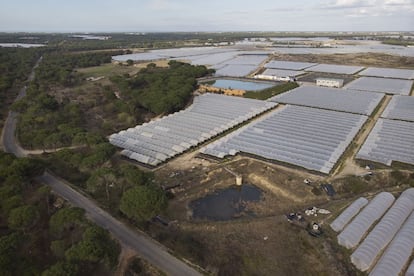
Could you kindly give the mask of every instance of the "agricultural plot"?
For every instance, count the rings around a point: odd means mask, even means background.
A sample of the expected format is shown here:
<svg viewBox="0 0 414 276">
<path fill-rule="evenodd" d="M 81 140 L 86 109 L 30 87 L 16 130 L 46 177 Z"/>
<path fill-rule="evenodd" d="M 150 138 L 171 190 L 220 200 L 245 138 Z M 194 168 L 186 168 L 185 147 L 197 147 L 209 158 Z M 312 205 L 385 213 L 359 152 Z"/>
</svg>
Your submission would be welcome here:
<svg viewBox="0 0 414 276">
<path fill-rule="evenodd" d="M 406 272 L 406 275 L 404 276 L 414 276 L 414 260 L 413 260 L 410 265 Z M 410 220 L 411 221 L 412 221 L 411 217 Z M 413 215 L 411 216 L 414 216 L 414 212 Z"/>
<path fill-rule="evenodd" d="M 295 77 L 303 74 L 306 72 L 302 71 L 290 70 L 278 69 L 268 68 L 261 74 L 264 75 L 282 77 Z"/>
<path fill-rule="evenodd" d="M 129 158 L 145 164 L 155 166 L 191 148 L 273 107 L 278 104 L 263 101 L 213 94 L 205 94 L 194 99 L 194 103 L 187 109 L 133 128 L 111 135 L 109 139 L 110 143 L 124 149 L 121 154 Z"/>
<path fill-rule="evenodd" d="M 362 77 L 357 79 L 350 83 L 344 88 L 352 90 L 357 90 L 383 93 L 392 94 L 409 95 L 413 84 L 413 81 L 408 80 L 394 79 L 379 78 L 369 77 Z"/>
<path fill-rule="evenodd" d="M 297 77 L 298 81 L 303 82 L 310 82 L 315 83 L 319 78 L 342 79 L 345 85 L 354 80 L 355 80 L 355 76 L 353 75 L 338 74 L 319 72 L 312 72 L 308 71 L 303 75 Z"/>
<path fill-rule="evenodd" d="M 232 64 L 231 64 L 228 64 L 223 67 L 219 69 L 217 69 L 215 75 L 218 76 L 241 77 L 243 77 L 251 73 L 257 69 L 257 66 L 255 65 Z"/>
<path fill-rule="evenodd" d="M 302 70 L 312 66 L 318 65 L 315 63 L 302 62 L 282 61 L 278 61 L 272 60 L 274 61 L 271 61 L 265 65 L 265 68 L 284 69 L 289 70 Z"/>
<path fill-rule="evenodd" d="M 241 52 L 234 50 L 236 51 L 227 52 L 223 52 L 204 55 L 190 56 L 183 58 L 175 58 L 178 60 L 186 60 L 190 62 L 191 64 L 196 65 L 201 65 L 210 66 L 213 68 L 218 68 L 222 67 L 225 62 L 234 59 Z"/>
<path fill-rule="evenodd" d="M 374 161 L 391 166 L 392 162 L 395 161 L 414 165 L 414 122 L 409 122 L 385 119 L 379 119 L 355 158 Z"/>
<path fill-rule="evenodd" d="M 220 158 L 241 152 L 280 162 L 296 165 L 307 169 L 328 174 L 344 152 L 366 120 L 366 116 L 333 111 L 288 105 L 278 110 L 274 111 L 260 119 L 202 148 L 199 152 Z"/>
<path fill-rule="evenodd" d="M 410 80 L 414 79 L 414 70 L 404 69 L 384 68 L 370 67 L 359 73 L 359 75 L 364 76 L 380 77 L 387 78 L 412 79 Z"/>
<path fill-rule="evenodd" d="M 352 263 L 361 271 L 366 271 L 372 269 L 369 275 L 377 276 L 381 275 L 403 275 L 404 270 L 407 266 L 413 252 L 414 246 L 414 239 L 412 238 L 414 229 L 414 188 L 410 188 L 406 190 L 395 200 L 393 195 L 387 192 L 383 192 L 376 195 L 362 211 L 358 211 L 367 203 L 366 199 L 360 198 L 353 203 L 346 209 L 330 224 L 335 231 L 338 221 L 341 228 L 345 217 L 349 222 L 355 211 L 359 214 L 349 223 L 347 221 L 345 229 L 338 236 L 338 243 L 348 248 L 354 248 L 362 239 L 362 241 L 352 254 L 350 258 Z M 410 266 L 404 275 L 410 275 Z"/>
<path fill-rule="evenodd" d="M 344 229 L 337 237 L 338 243 L 343 246 L 349 249 L 356 247 L 370 228 L 388 209 L 393 203 L 395 199 L 391 193 L 386 192 L 382 192 L 375 196 L 369 203 Z"/>
<path fill-rule="evenodd" d="M 414 122 L 414 97 L 408 96 L 397 95 L 393 96 L 387 107 L 381 115 L 383 118 L 401 120 L 410 121 Z"/>
<path fill-rule="evenodd" d="M 266 55 L 255 55 L 251 54 L 247 55 L 246 54 L 243 54 L 239 55 L 230 60 L 226 61 L 225 64 L 238 65 L 250 65 L 259 66 L 261 63 L 265 61 L 268 56 Z"/>
<path fill-rule="evenodd" d="M 374 263 L 383 249 L 384 249 L 393 238 L 405 221 L 407 219 L 414 209 L 414 188 L 405 191 L 401 194 L 392 206 L 365 238 L 355 251 L 351 254 L 351 261 L 356 267 L 362 271 L 368 270 Z M 414 246 L 414 242 L 409 250 L 411 252 Z M 395 275 L 397 275 L 399 270 Z"/>
<path fill-rule="evenodd" d="M 368 204 L 368 200 L 363 197 L 361 197 L 356 200 L 341 213 L 330 225 L 333 230 L 337 232 L 342 231 L 345 226 L 356 216 L 363 207 Z"/>
<path fill-rule="evenodd" d="M 308 68 L 304 71 L 319 72 L 329 73 L 340 74 L 351 75 L 356 73 L 362 70 L 365 67 L 357 66 L 340 65 L 324 64 L 320 64 Z"/>
<path fill-rule="evenodd" d="M 144 53 L 140 53 L 128 54 L 122 55 L 112 56 L 112 59 L 115 61 L 122 62 L 126 62 L 127 60 L 140 61 L 150 61 L 162 59 L 164 58 L 156 53 L 150 52 L 146 52 Z"/>
<path fill-rule="evenodd" d="M 413 237 L 414 227 L 414 211 L 403 225 L 385 251 L 369 275 L 375 276 L 384 275 L 402 275 L 401 273 L 409 260 L 414 248 L 414 241 Z M 414 259 L 405 275 L 410 276 L 414 275 Z"/>
<path fill-rule="evenodd" d="M 148 61 L 162 59 L 196 59 L 210 55 L 230 53 L 226 57 L 223 57 L 227 59 L 232 58 L 237 55 L 238 52 L 233 49 L 226 49 L 214 47 L 188 47 L 190 48 L 166 49 L 156 50 L 152 50 L 147 52 L 130 54 L 114 56 L 111 58 L 116 61 L 124 62 L 128 60 L 139 61 Z"/>
<path fill-rule="evenodd" d="M 384 96 L 384 94 L 361 91 L 355 91 L 332 88 L 328 88 L 315 86 L 302 86 L 274 97 L 268 100 L 275 102 L 289 104 L 320 108 L 366 115 L 370 115 L 375 109 Z"/>
</svg>

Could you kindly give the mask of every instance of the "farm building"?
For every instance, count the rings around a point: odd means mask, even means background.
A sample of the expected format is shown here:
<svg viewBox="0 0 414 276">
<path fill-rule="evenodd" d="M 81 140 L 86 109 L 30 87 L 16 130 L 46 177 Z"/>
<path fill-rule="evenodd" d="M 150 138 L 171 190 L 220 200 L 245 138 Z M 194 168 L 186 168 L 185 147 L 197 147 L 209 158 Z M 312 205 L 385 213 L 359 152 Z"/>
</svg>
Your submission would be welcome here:
<svg viewBox="0 0 414 276">
<path fill-rule="evenodd" d="M 316 85 L 321 86 L 337 88 L 339 88 L 343 86 L 344 80 L 342 79 L 324 78 L 317 78 L 316 81 Z"/>
<path fill-rule="evenodd" d="M 255 75 L 254 78 L 259 79 L 271 80 L 280 81 L 294 81 L 296 80 L 296 76 L 300 75 L 304 73 L 304 71 L 289 70 L 279 69 L 268 68 L 261 74 Z"/>
</svg>

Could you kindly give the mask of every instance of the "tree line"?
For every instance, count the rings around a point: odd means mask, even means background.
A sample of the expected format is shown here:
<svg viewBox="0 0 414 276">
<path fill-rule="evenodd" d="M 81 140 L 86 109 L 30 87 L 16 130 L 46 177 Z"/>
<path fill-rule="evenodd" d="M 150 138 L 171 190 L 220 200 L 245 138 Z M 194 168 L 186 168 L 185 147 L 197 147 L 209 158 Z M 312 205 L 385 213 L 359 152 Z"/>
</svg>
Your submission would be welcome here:
<svg viewBox="0 0 414 276">
<path fill-rule="evenodd" d="M 40 56 L 40 52 L 36 49 L 3 48 L 0 48 L 0 119 L 0 126 L 2 125 L 1 122 L 6 116 L 9 104 L 14 100 L 17 94 L 17 89 L 21 87 L 31 71 L 32 68 Z"/>
<path fill-rule="evenodd" d="M 0 275 L 83 275 L 87 274 L 100 275 L 99 271 L 112 271 L 116 265 L 119 252 L 119 245 L 110 237 L 109 233 L 87 220 L 82 209 L 69 207 L 64 204 L 56 204 L 58 198 L 50 192 L 50 188 L 35 181 L 34 177 L 42 173 L 46 164 L 40 160 L 28 159 L 17 159 L 12 155 L 0 152 L 0 226 L 2 230 L 0 234 Z"/>
<path fill-rule="evenodd" d="M 146 222 L 163 211 L 167 205 L 167 198 L 166 194 L 159 186 L 154 183 L 154 178 L 152 173 L 142 171 L 132 164 L 127 164 L 120 162 L 119 157 L 116 153 L 115 147 L 105 142 L 87 148 L 62 150 L 55 153 L 45 155 L 44 159 L 49 169 L 73 183 L 88 193 L 104 207 L 114 213 L 114 209 L 119 211 L 114 214 L 123 215 L 138 223 Z"/>
<path fill-rule="evenodd" d="M 113 77 L 112 81 L 117 84 L 122 94 L 122 98 L 131 105 L 131 109 L 135 110 L 142 107 L 156 114 L 169 113 L 181 110 L 189 101 L 193 92 L 197 86 L 197 78 L 203 77 L 214 72 L 212 69 L 208 69 L 204 66 L 194 66 L 189 64 L 176 61 L 169 61 L 169 68 L 160 68 L 155 66 L 155 64 L 150 64 L 139 72 L 136 76 L 131 76 L 127 75 Z"/>
<path fill-rule="evenodd" d="M 88 133 L 83 111 L 79 103 L 71 102 L 68 98 L 64 98 L 59 101 L 50 93 L 58 86 L 64 87 L 73 85 L 79 81 L 74 69 L 81 67 L 87 67 L 100 65 L 111 61 L 111 55 L 122 53 L 122 51 L 112 52 L 85 53 L 77 54 L 69 53 L 63 54 L 56 52 L 45 54 L 43 59 L 36 71 L 36 76 L 34 81 L 30 85 L 27 90 L 27 96 L 14 103 L 10 109 L 20 113 L 17 130 L 19 140 L 23 146 L 30 149 L 37 148 L 43 149 L 48 148 L 52 149 L 64 146 L 78 145 L 89 139 L 87 137 L 95 134 Z"/>
<path fill-rule="evenodd" d="M 47 87 L 53 84 L 59 84 L 65 86 L 71 86 L 75 84 L 79 81 L 76 77 L 75 70 L 77 68 L 83 68 L 97 66 L 107 63 L 110 63 L 113 55 L 118 55 L 126 53 L 122 50 L 111 51 L 78 53 L 68 52 L 60 49 L 44 55 L 44 58 L 40 65 L 36 70 L 36 80 L 39 85 Z"/>
</svg>

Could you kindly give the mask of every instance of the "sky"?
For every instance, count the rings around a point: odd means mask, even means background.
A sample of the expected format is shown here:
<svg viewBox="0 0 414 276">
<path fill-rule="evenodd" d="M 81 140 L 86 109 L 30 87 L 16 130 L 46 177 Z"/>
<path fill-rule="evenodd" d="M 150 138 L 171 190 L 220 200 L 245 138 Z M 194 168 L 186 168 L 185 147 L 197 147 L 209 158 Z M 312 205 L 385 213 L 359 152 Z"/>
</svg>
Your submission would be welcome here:
<svg viewBox="0 0 414 276">
<path fill-rule="evenodd" d="M 7 32 L 25 31 L 30 32 L 160 32 L 189 31 L 193 32 L 226 31 L 414 31 L 414 0 L 289 0 L 188 0 L 0 0 L 0 32 Z"/>
</svg>

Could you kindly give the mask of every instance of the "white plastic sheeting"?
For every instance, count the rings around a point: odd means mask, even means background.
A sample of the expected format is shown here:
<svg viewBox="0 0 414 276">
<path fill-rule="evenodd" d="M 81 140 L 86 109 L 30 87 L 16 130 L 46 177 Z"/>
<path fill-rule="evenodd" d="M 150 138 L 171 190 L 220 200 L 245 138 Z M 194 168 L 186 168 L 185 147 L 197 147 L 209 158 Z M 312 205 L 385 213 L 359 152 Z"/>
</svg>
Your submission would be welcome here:
<svg viewBox="0 0 414 276">
<path fill-rule="evenodd" d="M 300 71 L 290 70 L 280 69 L 268 68 L 261 74 L 264 75 L 268 76 L 285 77 L 295 77 L 297 76 L 305 73 L 304 71 Z"/>
<path fill-rule="evenodd" d="M 386 192 L 382 192 L 377 195 L 352 221 L 337 237 L 339 244 L 349 249 L 354 247 L 358 244 L 369 229 L 386 211 L 391 205 L 394 201 L 394 196 L 390 193 Z"/>
<path fill-rule="evenodd" d="M 403 163 L 414 164 L 414 122 L 409 122 L 383 119 L 379 119 L 361 148 L 356 157 L 356 158 L 374 161 L 390 166 L 393 161 L 398 161 Z"/>
<path fill-rule="evenodd" d="M 373 112 L 381 100 L 384 96 L 384 94 L 361 91 L 355 91 L 332 88 L 328 88 L 316 86 L 301 86 L 299 87 L 287 92 L 273 97 L 269 99 L 271 101 L 290 104 L 321 108 L 326 109 L 360 114 L 369 115 Z"/>
<path fill-rule="evenodd" d="M 226 76 L 239 77 L 243 77 L 251 73 L 257 69 L 257 65 L 234 64 L 226 64 L 221 68 L 217 69 L 215 75 L 218 76 Z"/>
<path fill-rule="evenodd" d="M 110 143 L 124 149 L 121 154 L 129 158 L 145 164 L 155 166 L 184 151 L 215 136 L 277 105 L 276 103 L 262 101 L 214 94 L 205 94 L 195 98 L 193 104 L 185 110 L 152 121 L 111 135 L 109 138 Z"/>
<path fill-rule="evenodd" d="M 414 260 L 413 260 L 407 270 L 405 276 L 414 276 Z"/>
<path fill-rule="evenodd" d="M 226 61 L 225 60 L 225 64 L 242 65 L 251 65 L 258 66 L 267 59 L 268 55 L 267 54 L 263 55 L 247 54 L 241 54 L 239 55 L 233 59 Z"/>
<path fill-rule="evenodd" d="M 383 254 L 369 275 L 374 276 L 396 276 L 400 274 L 407 263 L 413 251 L 414 247 L 414 212 L 413 212 L 396 235 Z"/>
<path fill-rule="evenodd" d="M 409 80 L 395 79 L 380 78 L 372 77 L 361 77 L 351 82 L 345 86 L 346 89 L 376 92 L 391 94 L 410 95 L 412 84 L 413 86 L 413 81 Z"/>
<path fill-rule="evenodd" d="M 359 75 L 367 76 L 380 77 L 391 78 L 410 79 L 414 79 L 414 70 L 406 69 L 385 68 L 370 67 L 365 70 L 359 73 Z"/>
<path fill-rule="evenodd" d="M 410 96 L 394 95 L 388 105 L 382 114 L 381 117 L 389 119 L 395 119 L 399 120 L 412 121 L 414 122 L 414 97 Z"/>
<path fill-rule="evenodd" d="M 281 61 L 273 60 L 271 61 L 265 65 L 265 68 L 285 69 L 290 70 L 302 70 L 309 67 L 317 65 L 317 63 L 300 62 L 286 61 Z"/>
<path fill-rule="evenodd" d="M 343 211 L 330 225 L 333 230 L 337 232 L 341 231 L 352 219 L 353 217 L 357 215 L 362 208 L 367 204 L 368 204 L 368 200 L 365 197 L 361 197 L 356 200 Z"/>
<path fill-rule="evenodd" d="M 356 73 L 362 70 L 365 67 L 355 66 L 343 65 L 323 64 L 318 64 L 318 65 L 305 69 L 305 71 L 320 72 L 330 73 L 339 74 L 344 74 L 351 75 Z"/>
<path fill-rule="evenodd" d="M 351 261 L 359 270 L 364 271 L 368 270 L 373 264 L 376 258 L 392 239 L 404 222 L 414 209 L 414 187 L 403 192 L 384 216 L 381 220 L 367 236 L 364 240 L 353 253 L 351 256 Z"/>
<path fill-rule="evenodd" d="M 202 148 L 200 152 L 220 158 L 242 152 L 262 157 L 267 159 L 280 161 L 323 173 L 329 173 L 367 119 L 366 116 L 347 113 L 288 105 L 284 107 L 274 111 L 254 122 Z"/>
<path fill-rule="evenodd" d="M 112 58 L 113 60 L 122 62 L 130 59 L 136 61 L 147 61 L 159 59 L 174 58 L 180 58 L 185 59 L 191 57 L 201 57 L 207 55 L 214 55 L 214 54 L 230 52 L 234 53 L 236 50 L 228 48 L 228 49 L 217 47 L 189 47 L 185 48 L 178 48 L 168 49 L 152 50 L 147 52 L 130 54 L 114 56 Z M 232 58 L 238 53 L 229 56 Z"/>
</svg>

